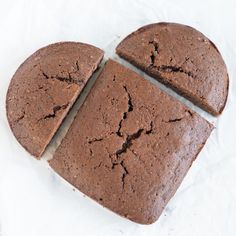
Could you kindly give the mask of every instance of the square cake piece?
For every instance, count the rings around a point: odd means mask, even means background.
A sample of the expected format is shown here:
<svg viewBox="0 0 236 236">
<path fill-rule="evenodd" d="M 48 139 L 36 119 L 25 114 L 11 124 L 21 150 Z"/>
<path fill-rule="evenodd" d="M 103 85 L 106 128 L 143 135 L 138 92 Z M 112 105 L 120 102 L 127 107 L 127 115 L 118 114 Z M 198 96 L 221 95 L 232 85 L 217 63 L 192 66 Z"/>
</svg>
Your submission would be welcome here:
<svg viewBox="0 0 236 236">
<path fill-rule="evenodd" d="M 110 59 L 106 64 L 96 82 L 78 113 L 69 130 L 55 154 L 53 159 L 49 161 L 50 165 L 56 172 L 81 191 L 107 208 L 133 221 L 144 224 L 150 224 L 157 220 L 167 203 L 176 191 L 191 165 L 204 145 L 213 128 L 211 124 L 177 100 L 162 91 L 150 82 L 146 80 L 136 73 Z"/>
</svg>

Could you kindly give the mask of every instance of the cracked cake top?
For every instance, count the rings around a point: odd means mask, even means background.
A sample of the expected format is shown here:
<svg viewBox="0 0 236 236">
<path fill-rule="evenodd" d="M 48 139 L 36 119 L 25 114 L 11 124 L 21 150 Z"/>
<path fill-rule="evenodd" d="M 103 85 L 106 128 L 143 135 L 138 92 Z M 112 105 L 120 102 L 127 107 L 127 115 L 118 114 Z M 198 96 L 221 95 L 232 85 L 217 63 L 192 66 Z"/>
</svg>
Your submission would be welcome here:
<svg viewBox="0 0 236 236">
<path fill-rule="evenodd" d="M 212 125 L 175 99 L 163 92 L 157 87 L 134 72 L 110 59 L 105 65 L 89 94 L 76 116 L 70 128 L 49 164 L 55 171 L 81 191 L 113 211 L 134 221 L 145 224 L 152 223 L 157 220 L 166 204 L 175 192 L 192 163 L 204 145 L 212 129 Z"/>
<path fill-rule="evenodd" d="M 73 42 L 63 42 L 50 45 L 40 49 L 28 58 L 18 69 L 14 75 L 9 86 L 6 101 L 6 107 L 8 120 L 11 128 L 15 136 L 22 146 L 32 154 L 37 157 L 41 156 L 43 152 L 58 128 L 66 114 L 85 85 L 87 81 L 99 64 L 103 57 L 103 51 L 91 45 Z"/>
<path fill-rule="evenodd" d="M 227 69 L 220 53 L 214 44 L 205 36 L 194 28 L 184 25 L 173 23 L 158 23 L 145 26 L 141 28 L 129 35 L 117 46 L 116 50 L 119 55 L 143 70 L 150 75 L 169 86 L 182 95 L 197 105 L 213 115 L 219 115 L 224 108 L 226 102 L 228 91 L 228 78 Z"/>
</svg>

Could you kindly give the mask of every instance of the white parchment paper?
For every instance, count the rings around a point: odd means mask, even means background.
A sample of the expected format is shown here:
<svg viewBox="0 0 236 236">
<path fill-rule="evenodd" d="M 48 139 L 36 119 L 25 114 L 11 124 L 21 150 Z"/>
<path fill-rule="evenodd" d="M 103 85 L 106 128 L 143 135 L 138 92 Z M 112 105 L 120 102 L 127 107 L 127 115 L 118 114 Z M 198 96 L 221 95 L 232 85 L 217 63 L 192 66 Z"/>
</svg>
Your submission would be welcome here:
<svg viewBox="0 0 236 236">
<path fill-rule="evenodd" d="M 76 236 L 80 235 L 91 236 L 122 235 L 149 236 L 236 236 L 236 80 L 236 0 L 200 0 L 196 1 L 184 0 L 139 0 L 135 1 L 123 0 L 92 0 L 77 1 L 61 0 L 54 1 L 44 0 L 9 0 L 0 0 L 0 236 Z M 82 101 L 77 102 L 72 112 L 46 152 L 43 160 L 38 161 L 33 158 L 18 144 L 9 128 L 5 112 L 5 96 L 11 78 L 18 66 L 31 54 L 39 48 L 53 42 L 69 40 L 87 42 L 106 50 L 106 58 L 111 57 L 143 74 L 116 56 L 114 50 L 119 41 L 131 32 L 143 25 L 160 21 L 167 21 L 183 23 L 193 26 L 209 37 L 217 45 L 223 56 L 229 71 L 230 81 L 229 98 L 223 114 L 217 119 L 207 114 L 158 83 L 154 83 L 185 103 L 215 124 L 216 128 L 210 137 L 205 147 L 193 165 L 174 197 L 169 203 L 158 221 L 151 225 L 145 226 L 136 224 L 120 217 L 99 205 L 75 189 L 51 170 L 48 165 L 46 159 L 50 157 L 66 131 Z M 96 79 L 96 74 L 89 85 Z M 144 77 L 154 82 L 149 76 Z"/>
</svg>

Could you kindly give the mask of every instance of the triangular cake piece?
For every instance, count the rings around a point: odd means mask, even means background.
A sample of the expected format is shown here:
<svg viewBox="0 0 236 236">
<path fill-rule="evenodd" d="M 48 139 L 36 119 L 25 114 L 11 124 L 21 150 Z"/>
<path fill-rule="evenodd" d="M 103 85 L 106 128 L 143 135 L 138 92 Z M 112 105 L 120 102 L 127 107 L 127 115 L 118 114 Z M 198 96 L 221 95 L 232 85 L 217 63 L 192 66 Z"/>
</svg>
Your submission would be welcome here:
<svg viewBox="0 0 236 236">
<path fill-rule="evenodd" d="M 134 72 L 109 59 L 75 118 L 68 132 L 54 155 L 53 159 L 49 161 L 51 167 L 61 176 L 81 191 L 101 204 L 113 211 L 138 223 L 149 224 L 157 220 L 167 203 L 176 191 L 193 162 L 203 147 L 213 128 L 211 124 L 174 98 L 163 92 L 157 87 Z"/>
<path fill-rule="evenodd" d="M 37 51 L 24 62 L 18 69 L 14 75 L 9 86 L 6 101 L 7 116 L 11 128 L 16 138 L 22 146 L 34 156 L 40 157 L 48 144 L 59 127 L 62 121 L 80 93 L 88 80 L 96 69 L 103 58 L 103 50 L 88 44 L 73 42 L 62 42 L 47 46 Z"/>
<path fill-rule="evenodd" d="M 228 76 L 226 66 L 221 55 L 214 44 L 208 38 L 198 31 L 191 27 L 184 25 L 173 23 L 158 23 L 145 26 L 141 28 L 129 35 L 120 43 L 116 49 L 117 54 L 155 78 L 156 79 L 172 88 L 180 94 L 190 100 L 201 108 L 214 115 L 219 115 L 224 108 L 226 102 L 228 91 Z"/>
</svg>

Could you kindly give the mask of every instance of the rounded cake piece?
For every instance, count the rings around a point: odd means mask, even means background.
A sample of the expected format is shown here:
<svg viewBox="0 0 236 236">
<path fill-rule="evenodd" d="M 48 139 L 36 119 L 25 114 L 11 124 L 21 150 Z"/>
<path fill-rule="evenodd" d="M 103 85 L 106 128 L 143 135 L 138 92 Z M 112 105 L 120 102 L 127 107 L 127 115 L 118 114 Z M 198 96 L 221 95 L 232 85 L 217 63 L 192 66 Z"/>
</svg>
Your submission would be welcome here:
<svg viewBox="0 0 236 236">
<path fill-rule="evenodd" d="M 40 49 L 28 58 L 18 69 L 15 73 L 10 83 L 7 94 L 6 105 L 7 117 L 11 128 L 16 138 L 22 146 L 34 156 L 40 157 L 48 144 L 59 127 L 62 121 L 66 115 L 92 74 L 97 68 L 103 57 L 103 50 L 88 44 L 73 42 L 59 42 Z"/>
<path fill-rule="evenodd" d="M 159 81 L 165 84 L 200 107 L 213 115 L 219 115 L 224 109 L 227 98 L 229 81 L 226 66 L 220 53 L 214 44 L 205 36 L 194 28 L 185 25 L 174 23 L 166 23 L 162 22 L 145 26 L 141 28 L 129 35 L 117 46 L 116 50 L 117 54 L 155 78 Z"/>
</svg>

